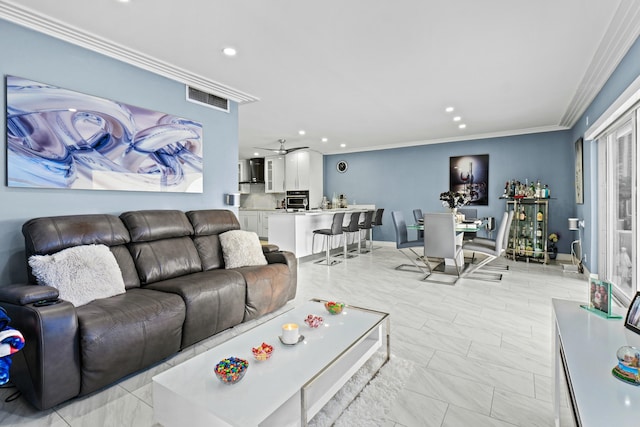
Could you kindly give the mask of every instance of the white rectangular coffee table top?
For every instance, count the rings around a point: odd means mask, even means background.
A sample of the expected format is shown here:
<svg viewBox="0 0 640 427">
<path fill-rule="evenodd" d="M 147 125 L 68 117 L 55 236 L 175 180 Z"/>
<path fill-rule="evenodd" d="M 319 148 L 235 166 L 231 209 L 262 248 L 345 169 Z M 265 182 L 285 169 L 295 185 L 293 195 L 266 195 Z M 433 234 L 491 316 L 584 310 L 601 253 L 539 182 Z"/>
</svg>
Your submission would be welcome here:
<svg viewBox="0 0 640 427">
<path fill-rule="evenodd" d="M 182 425 L 196 425 L 201 422 L 205 425 L 224 425 L 257 426 L 294 395 L 298 394 L 305 384 L 334 362 L 344 356 L 344 352 L 381 325 L 388 314 L 346 306 L 341 314 L 333 315 L 327 312 L 321 302 L 309 301 L 229 340 L 187 361 L 153 377 L 154 397 L 154 410 L 160 422 L 171 411 L 179 412 Z M 249 366 L 245 375 L 237 384 L 224 384 L 214 376 L 214 367 L 219 361 L 232 356 L 248 360 Z M 291 347 L 281 343 L 279 337 L 284 323 L 297 323 L 305 340 Z M 274 347 L 272 357 L 265 361 L 255 361 L 251 351 L 252 347 L 259 346 L 263 341 Z M 323 316 L 324 324 L 315 330 L 303 323 L 308 314 Z"/>
</svg>

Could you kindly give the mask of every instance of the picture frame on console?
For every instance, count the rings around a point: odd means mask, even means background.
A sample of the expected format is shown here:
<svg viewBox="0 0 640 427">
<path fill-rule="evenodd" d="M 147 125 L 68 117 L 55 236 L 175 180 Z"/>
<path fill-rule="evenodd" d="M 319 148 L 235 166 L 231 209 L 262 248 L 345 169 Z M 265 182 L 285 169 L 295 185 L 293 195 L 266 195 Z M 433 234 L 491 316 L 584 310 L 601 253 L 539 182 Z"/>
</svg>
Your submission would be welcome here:
<svg viewBox="0 0 640 427">
<path fill-rule="evenodd" d="M 633 299 L 629 307 L 625 320 L 625 327 L 631 330 L 636 333 L 640 334 L 640 292 L 638 292 Z"/>
<path fill-rule="evenodd" d="M 588 284 L 589 290 L 589 305 L 581 305 L 581 307 L 591 312 L 606 318 L 621 318 L 622 316 L 613 313 L 611 301 L 612 299 L 612 283 L 606 281 L 598 280 L 596 275 L 589 278 Z"/>
</svg>

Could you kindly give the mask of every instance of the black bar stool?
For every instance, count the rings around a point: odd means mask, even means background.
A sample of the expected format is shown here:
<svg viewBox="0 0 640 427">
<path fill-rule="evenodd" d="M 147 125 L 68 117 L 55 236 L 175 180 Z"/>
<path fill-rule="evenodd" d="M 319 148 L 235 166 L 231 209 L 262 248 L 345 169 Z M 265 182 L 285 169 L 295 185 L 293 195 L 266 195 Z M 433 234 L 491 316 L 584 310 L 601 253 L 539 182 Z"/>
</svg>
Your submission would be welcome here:
<svg viewBox="0 0 640 427">
<path fill-rule="evenodd" d="M 360 231 L 365 230 L 365 250 L 363 251 L 360 250 L 360 244 L 357 251 L 360 253 L 366 253 L 371 251 L 372 247 L 372 230 L 373 216 L 375 211 L 371 210 L 365 212 L 364 217 L 364 221 L 359 224 Z M 369 237 L 369 249 L 367 249 L 367 234 Z M 357 237 L 360 239 L 360 235 Z"/>
<path fill-rule="evenodd" d="M 360 212 L 354 212 L 350 214 L 350 220 L 348 225 L 341 227 L 344 235 L 344 247 L 342 256 L 345 258 L 352 258 L 358 255 L 347 254 L 348 241 L 348 237 L 356 233 L 359 235 L 356 239 L 358 246 L 358 253 L 360 250 L 360 240 L 359 236 L 360 230 L 359 224 Z"/>
<path fill-rule="evenodd" d="M 335 213 L 333 217 L 332 225 L 330 229 L 318 229 L 313 231 L 312 246 L 312 251 L 313 251 L 316 234 L 322 236 L 324 239 L 323 245 L 326 245 L 326 258 L 323 260 L 319 260 L 315 263 L 326 263 L 326 265 L 331 266 L 340 262 L 341 261 L 335 260 L 331 260 L 330 256 L 331 246 L 332 241 L 334 236 L 343 234 L 343 230 L 342 226 L 344 218 L 344 211 L 339 213 Z"/>
</svg>

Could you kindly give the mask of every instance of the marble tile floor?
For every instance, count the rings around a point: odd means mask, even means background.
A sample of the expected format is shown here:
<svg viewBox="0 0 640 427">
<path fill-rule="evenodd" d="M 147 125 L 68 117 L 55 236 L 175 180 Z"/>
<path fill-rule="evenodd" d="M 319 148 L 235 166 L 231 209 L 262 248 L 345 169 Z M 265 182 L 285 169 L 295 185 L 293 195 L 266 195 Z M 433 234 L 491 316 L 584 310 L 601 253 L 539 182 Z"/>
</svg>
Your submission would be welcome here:
<svg viewBox="0 0 640 427">
<path fill-rule="evenodd" d="M 342 300 L 348 303 L 391 312 L 392 352 L 395 356 L 415 361 L 417 368 L 394 402 L 393 409 L 376 425 L 388 427 L 454 427 L 458 426 L 489 427 L 525 426 L 553 426 L 552 329 L 551 298 L 562 298 L 584 302 L 586 298 L 586 278 L 573 273 L 563 273 L 561 266 L 499 260 L 510 268 L 499 283 L 461 278 L 455 286 L 419 281 L 423 274 L 393 269 L 407 260 L 394 246 L 383 243 L 374 251 L 329 267 L 306 261 L 299 265 L 299 286 L 295 304 L 313 297 Z M 0 389 L 0 426 L 159 426 L 153 419 L 151 379 L 154 375 L 212 347 L 252 326 L 246 323 L 191 347 L 160 364 L 91 395 L 64 403 L 52 409 L 38 412 L 21 398 L 9 403 L 3 401 L 14 389 Z M 563 422 L 572 425 L 565 394 L 561 401 Z"/>
</svg>

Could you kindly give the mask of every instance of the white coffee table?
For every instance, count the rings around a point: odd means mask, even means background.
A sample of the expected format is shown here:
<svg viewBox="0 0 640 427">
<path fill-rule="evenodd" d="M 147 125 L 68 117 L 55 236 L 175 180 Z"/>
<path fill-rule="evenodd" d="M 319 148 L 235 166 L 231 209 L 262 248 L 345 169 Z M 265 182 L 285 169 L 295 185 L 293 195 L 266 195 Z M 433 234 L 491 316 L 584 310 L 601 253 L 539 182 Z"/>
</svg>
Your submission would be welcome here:
<svg viewBox="0 0 640 427">
<path fill-rule="evenodd" d="M 347 305 L 341 314 L 331 315 L 324 308 L 322 300 L 311 300 L 158 375 L 153 378 L 153 402 L 155 419 L 164 426 L 274 426 L 305 425 L 382 345 L 386 338 L 386 363 L 390 356 L 390 315 L 385 313 Z M 244 378 L 234 385 L 224 384 L 215 377 L 214 368 L 219 361 L 230 356 L 240 357 L 250 362 Z M 286 323 L 298 323 L 305 339 L 294 347 L 280 343 L 281 326 Z M 274 352 L 268 361 L 255 361 L 250 350 L 263 342 L 273 345 Z M 315 330 L 303 323 L 308 313 L 324 317 L 324 324 Z M 383 325 L 387 331 L 383 335 Z"/>
</svg>

